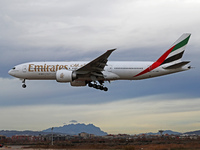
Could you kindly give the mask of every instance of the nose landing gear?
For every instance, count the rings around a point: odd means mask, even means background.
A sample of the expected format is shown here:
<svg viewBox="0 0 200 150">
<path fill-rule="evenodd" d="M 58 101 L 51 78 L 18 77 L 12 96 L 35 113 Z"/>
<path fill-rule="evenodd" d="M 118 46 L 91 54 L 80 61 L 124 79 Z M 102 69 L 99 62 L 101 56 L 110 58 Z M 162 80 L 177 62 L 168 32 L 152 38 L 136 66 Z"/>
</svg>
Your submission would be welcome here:
<svg viewBox="0 0 200 150">
<path fill-rule="evenodd" d="M 24 88 L 26 88 L 25 79 L 21 82 L 23 83 L 22 86 Z"/>
</svg>

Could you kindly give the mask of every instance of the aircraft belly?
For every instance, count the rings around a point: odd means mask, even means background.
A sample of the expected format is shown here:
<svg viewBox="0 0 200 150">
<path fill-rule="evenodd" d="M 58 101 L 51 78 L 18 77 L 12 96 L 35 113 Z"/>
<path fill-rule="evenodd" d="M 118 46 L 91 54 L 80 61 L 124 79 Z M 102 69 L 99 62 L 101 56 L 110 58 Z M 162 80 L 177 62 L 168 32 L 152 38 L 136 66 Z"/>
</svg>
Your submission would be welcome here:
<svg viewBox="0 0 200 150">
<path fill-rule="evenodd" d="M 116 80 L 120 78 L 118 75 L 112 72 L 108 71 L 103 71 L 103 75 L 106 80 Z"/>
</svg>

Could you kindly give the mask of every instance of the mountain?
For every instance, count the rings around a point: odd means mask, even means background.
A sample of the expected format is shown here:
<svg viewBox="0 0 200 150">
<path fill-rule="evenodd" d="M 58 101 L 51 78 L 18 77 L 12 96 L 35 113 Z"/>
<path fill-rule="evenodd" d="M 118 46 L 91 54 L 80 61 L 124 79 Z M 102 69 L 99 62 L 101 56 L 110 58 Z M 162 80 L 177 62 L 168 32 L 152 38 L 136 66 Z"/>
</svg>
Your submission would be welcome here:
<svg viewBox="0 0 200 150">
<path fill-rule="evenodd" d="M 164 134 L 173 135 L 178 135 L 182 134 L 182 133 L 169 130 L 165 130 L 163 133 L 164 136 Z M 158 131 L 158 133 L 159 133 L 159 132 Z"/>
<path fill-rule="evenodd" d="M 198 131 L 192 131 L 184 133 L 185 134 L 191 134 L 200 135 L 200 130 L 196 130 Z"/>
<path fill-rule="evenodd" d="M 166 135 L 164 134 L 173 135 L 179 135 L 183 133 L 173 131 L 171 130 L 162 130 L 165 131 L 161 134 Z M 150 133 L 146 133 L 144 134 L 151 135 L 160 135 L 160 132 L 155 133 L 149 132 Z"/>
<path fill-rule="evenodd" d="M 73 135 L 77 135 L 82 132 L 85 132 L 89 134 L 93 134 L 98 136 L 102 136 L 107 135 L 107 133 L 103 131 L 98 127 L 97 127 L 92 124 L 88 124 L 88 125 L 77 123 L 79 124 L 73 124 L 65 125 L 61 127 L 55 127 L 53 128 L 53 132 L 66 134 Z M 42 131 L 44 132 L 51 132 L 51 128 L 48 129 L 44 130 Z"/>
<path fill-rule="evenodd" d="M 87 133 L 96 135 L 101 136 L 107 135 L 107 133 L 102 131 L 101 130 L 100 128 L 96 127 L 92 124 L 84 125 L 86 124 L 68 124 L 70 125 L 65 125 L 62 127 L 55 127 L 53 130 L 54 133 L 59 133 L 71 135 L 77 135 L 82 132 L 86 132 Z M 32 131 L 28 130 L 24 131 L 8 130 L 0 130 L 0 135 L 5 135 L 7 137 L 12 137 L 14 135 L 30 135 L 35 136 L 42 135 L 51 134 L 51 128 L 41 131 Z M 175 135 L 188 134 L 188 135 L 193 134 L 200 135 L 200 130 L 188 132 L 182 133 L 176 132 L 169 130 L 165 130 L 163 133 L 163 135 L 167 134 L 171 135 Z M 147 135 L 157 135 L 161 134 L 159 132 L 155 133 L 150 132 L 148 133 L 144 133 Z"/>
</svg>

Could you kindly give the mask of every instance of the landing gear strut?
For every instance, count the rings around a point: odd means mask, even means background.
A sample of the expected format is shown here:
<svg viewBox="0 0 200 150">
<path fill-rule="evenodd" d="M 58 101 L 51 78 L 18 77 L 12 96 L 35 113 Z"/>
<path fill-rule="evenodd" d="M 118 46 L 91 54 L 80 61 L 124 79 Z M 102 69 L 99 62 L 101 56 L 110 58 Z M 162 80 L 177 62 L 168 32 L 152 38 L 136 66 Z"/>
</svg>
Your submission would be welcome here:
<svg viewBox="0 0 200 150">
<path fill-rule="evenodd" d="M 21 82 L 23 83 L 22 86 L 24 88 L 26 88 L 25 79 Z"/>
<path fill-rule="evenodd" d="M 97 85 L 95 81 L 94 84 L 90 82 L 88 84 L 89 87 L 93 87 L 93 88 L 101 90 L 108 91 L 108 88 L 103 86 L 101 83 L 101 85 Z"/>
</svg>

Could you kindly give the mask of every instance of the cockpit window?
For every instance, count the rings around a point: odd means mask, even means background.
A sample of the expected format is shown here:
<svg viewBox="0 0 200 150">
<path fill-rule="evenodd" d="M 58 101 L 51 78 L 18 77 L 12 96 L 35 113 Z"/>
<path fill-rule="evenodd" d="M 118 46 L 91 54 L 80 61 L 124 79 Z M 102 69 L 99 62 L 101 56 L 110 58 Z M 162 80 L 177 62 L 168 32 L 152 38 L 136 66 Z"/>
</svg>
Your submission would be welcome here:
<svg viewBox="0 0 200 150">
<path fill-rule="evenodd" d="M 14 68 L 16 67 L 12 68 L 14 70 L 17 68 Z"/>
</svg>

